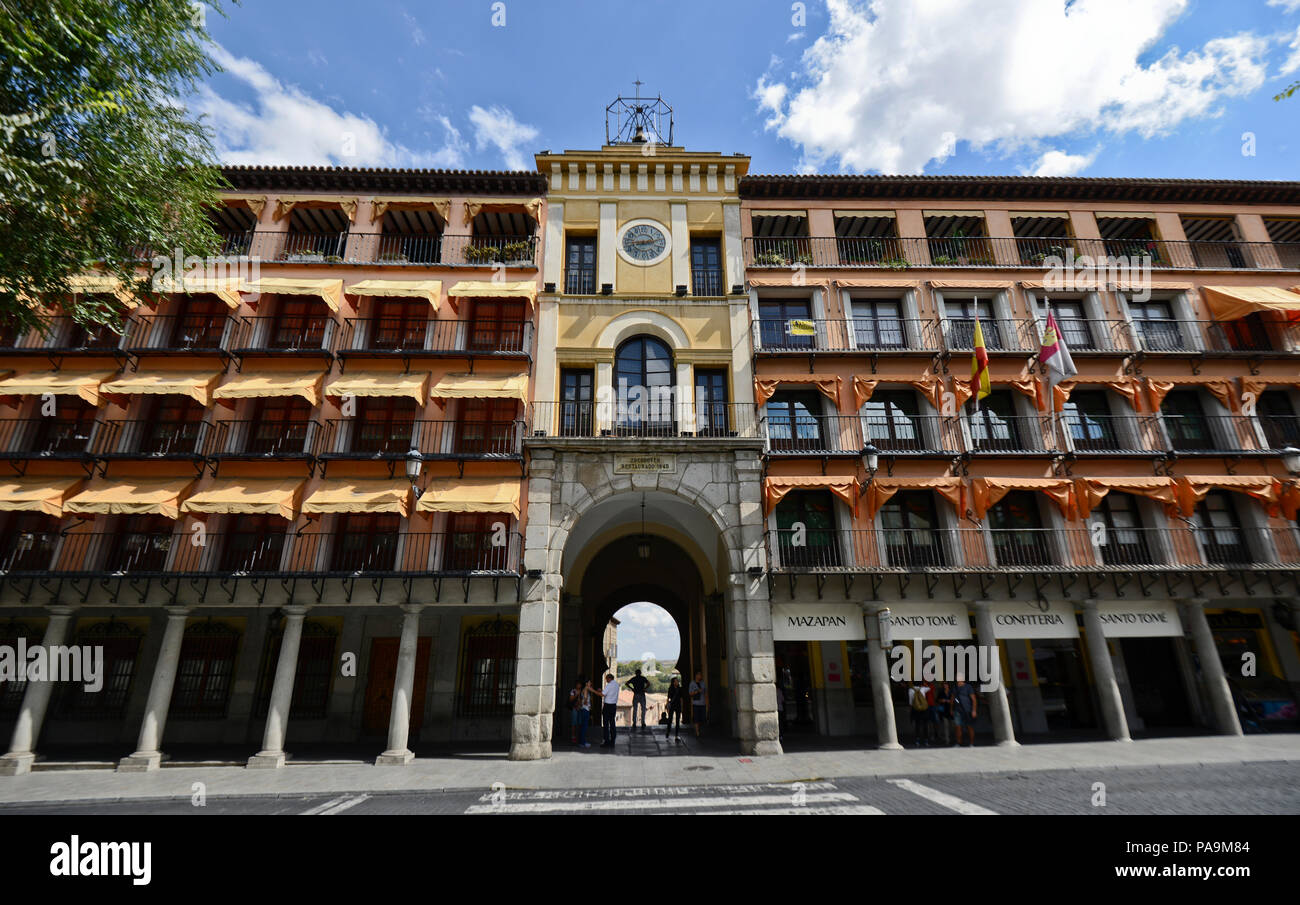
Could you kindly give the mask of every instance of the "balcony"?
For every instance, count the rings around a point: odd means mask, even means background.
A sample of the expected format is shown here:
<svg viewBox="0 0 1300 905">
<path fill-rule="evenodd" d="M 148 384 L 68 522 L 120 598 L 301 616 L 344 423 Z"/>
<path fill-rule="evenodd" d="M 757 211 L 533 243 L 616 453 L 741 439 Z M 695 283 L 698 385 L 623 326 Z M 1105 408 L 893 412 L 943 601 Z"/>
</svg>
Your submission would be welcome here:
<svg viewBox="0 0 1300 905">
<path fill-rule="evenodd" d="M 1159 419 L 1152 415 L 1129 416 L 1099 415 L 1068 408 L 1060 416 L 1060 433 L 1076 454 L 1147 454 L 1163 452 L 1165 444 L 1159 428 Z"/>
<path fill-rule="evenodd" d="M 782 319 L 759 319 L 752 325 L 755 352 L 766 354 L 824 352 L 854 353 L 859 352 L 936 352 L 942 349 L 940 322 L 932 320 L 889 318 L 835 320 L 786 318 Z"/>
<path fill-rule="evenodd" d="M 521 443 L 525 427 L 522 419 L 498 422 L 435 420 L 398 421 L 370 424 L 354 419 L 328 420 L 318 456 L 322 459 L 379 460 L 403 460 L 413 448 L 426 460 L 503 460 L 518 461 L 522 459 Z"/>
<path fill-rule="evenodd" d="M 983 410 L 974 418 L 968 418 L 973 453 L 980 454 L 1019 454 L 1053 452 L 1060 449 L 1060 443 L 1053 430 L 1054 418 L 1050 415 L 1010 416 L 998 415 Z"/>
<path fill-rule="evenodd" d="M 676 403 L 666 400 L 652 400 L 640 407 L 634 402 L 622 406 L 618 403 L 564 402 L 539 402 L 531 405 L 528 422 L 531 438 L 589 438 L 612 439 L 620 438 L 713 440 L 726 439 L 761 439 L 753 403 Z"/>
<path fill-rule="evenodd" d="M 1204 454 L 1262 452 L 1269 448 L 1260 436 L 1259 423 L 1252 418 L 1234 415 L 1196 415 L 1162 414 L 1161 418 L 1172 450 L 1181 454 Z"/>
<path fill-rule="evenodd" d="M 237 331 L 238 321 L 224 313 L 217 315 L 137 315 L 129 318 L 124 346 L 127 352 L 136 355 L 179 353 L 190 355 L 224 355 L 228 344 Z"/>
<path fill-rule="evenodd" d="M 531 353 L 532 321 L 480 318 L 469 320 L 415 320 L 396 318 L 351 318 L 344 321 L 337 351 L 339 358 L 378 357 L 470 357 L 529 358 Z"/>
<path fill-rule="evenodd" d="M 45 315 L 36 317 L 34 326 L 0 344 L 0 353 L 7 355 L 42 354 L 57 353 L 61 354 L 76 353 L 117 356 L 123 343 L 123 332 L 114 329 L 114 325 L 82 326 L 66 315 Z"/>
<path fill-rule="evenodd" d="M 176 576 L 229 578 L 269 576 L 289 577 L 486 576 L 516 576 L 522 572 L 522 534 L 508 531 L 503 545 L 497 532 L 399 532 L 375 536 L 328 533 L 298 534 L 288 531 L 259 533 L 207 532 L 203 545 L 194 545 L 178 534 L 123 534 L 119 532 L 74 532 L 66 534 L 28 534 L 23 542 L 0 554 L 0 565 L 7 576 L 76 576 L 111 577 Z"/>
<path fill-rule="evenodd" d="M 11 462 L 35 459 L 86 461 L 95 458 L 95 448 L 114 442 L 121 423 L 96 420 L 63 420 L 54 418 L 0 419 L 0 454 Z"/>
<path fill-rule="evenodd" d="M 302 232 L 271 233 L 261 232 L 252 236 L 248 253 L 264 262 L 292 264 L 339 264 L 402 267 L 492 267 L 502 265 L 513 268 L 537 268 L 538 241 L 536 236 L 479 236 L 387 233 L 324 233 Z"/>
<path fill-rule="evenodd" d="M 725 277 L 720 269 L 712 268 L 692 268 L 692 274 L 691 291 L 693 296 L 702 297 L 720 297 L 727 294 L 727 288 L 725 284 Z"/>
<path fill-rule="evenodd" d="M 216 461 L 235 460 L 252 461 L 274 459 L 308 460 L 313 458 L 322 429 L 321 423 L 313 420 L 289 421 L 219 420 L 213 426 L 208 456 Z"/>
<path fill-rule="evenodd" d="M 295 316 L 249 316 L 238 318 L 238 323 L 230 343 L 233 352 L 240 356 L 249 354 L 294 356 L 311 355 L 332 359 L 332 346 L 338 325 L 332 315 L 327 313 Z"/>
<path fill-rule="evenodd" d="M 989 529 L 985 528 L 891 529 L 808 529 L 797 534 L 792 528 L 766 532 L 769 570 L 782 573 L 873 572 L 959 572 L 1200 571 L 1221 569 L 1300 568 L 1300 532 L 1289 527 L 1207 529 L 1191 526 L 1151 528 L 1062 528 Z"/>
<path fill-rule="evenodd" d="M 999 318 L 985 319 L 981 317 L 979 321 L 987 351 L 1036 352 L 1040 347 L 1041 339 L 1040 328 L 1036 322 L 1020 320 L 1004 321 Z M 976 319 L 972 317 L 947 317 L 941 321 L 944 348 L 949 351 L 973 351 Z"/>
<path fill-rule="evenodd" d="M 94 444 L 96 459 L 175 459 L 204 460 L 213 432 L 213 423 L 206 421 L 123 420 L 114 422 L 115 431 L 99 433 Z"/>
<path fill-rule="evenodd" d="M 776 457 L 827 456 L 858 456 L 867 439 L 885 456 L 930 455 L 953 455 L 961 450 L 960 428 L 956 419 L 937 416 L 910 415 L 880 416 L 846 415 L 800 415 L 791 420 L 790 416 L 767 413 L 760 418 L 767 441 L 767 454 Z"/>
</svg>

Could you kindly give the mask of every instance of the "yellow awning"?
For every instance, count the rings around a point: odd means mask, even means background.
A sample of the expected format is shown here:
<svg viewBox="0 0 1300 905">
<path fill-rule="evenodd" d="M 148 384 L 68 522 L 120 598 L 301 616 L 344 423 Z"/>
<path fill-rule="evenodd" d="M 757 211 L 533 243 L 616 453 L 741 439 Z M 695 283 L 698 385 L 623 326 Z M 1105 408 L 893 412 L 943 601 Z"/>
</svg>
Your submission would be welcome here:
<svg viewBox="0 0 1300 905">
<path fill-rule="evenodd" d="M 422 408 L 427 402 L 427 383 L 430 376 L 428 372 L 407 373 L 389 372 L 357 372 L 343 374 L 333 378 L 325 388 L 326 395 L 334 397 L 348 396 L 413 398 Z"/>
<path fill-rule="evenodd" d="M 119 302 L 125 307 L 131 309 L 138 307 L 140 301 L 127 290 L 122 287 L 120 282 L 115 275 L 105 274 L 84 274 L 71 277 L 68 281 L 74 294 L 110 294 L 116 296 Z"/>
<path fill-rule="evenodd" d="M 350 285 L 344 290 L 346 294 L 357 296 L 412 298 L 426 298 L 435 312 L 441 303 L 442 282 L 437 280 L 366 280 Z"/>
<path fill-rule="evenodd" d="M 451 512 L 458 513 L 489 512 L 510 513 L 518 520 L 520 512 L 520 482 L 518 478 L 495 477 L 476 477 L 458 478 L 450 477 L 432 479 L 417 504 L 416 509 L 422 512 Z"/>
<path fill-rule="evenodd" d="M 180 504 L 196 480 L 191 478 L 142 479 L 131 478 L 96 479 L 87 489 L 68 500 L 64 506 L 65 512 L 98 515 L 159 515 L 173 519 L 180 518 Z"/>
<path fill-rule="evenodd" d="M 1237 320 L 1257 311 L 1272 311 L 1286 314 L 1292 318 L 1300 318 L 1300 294 L 1276 287 L 1241 287 L 1205 286 L 1201 288 L 1212 316 L 1221 321 Z"/>
<path fill-rule="evenodd" d="M 239 291 L 246 294 L 259 295 L 264 294 L 305 295 L 321 298 L 332 311 L 338 312 L 340 308 L 340 299 L 343 281 L 338 279 L 264 278 L 241 284 Z"/>
<path fill-rule="evenodd" d="M 429 391 L 429 395 L 434 399 L 449 398 L 512 398 L 527 402 L 528 378 L 527 374 L 509 375 L 475 374 L 444 374 Z"/>
<path fill-rule="evenodd" d="M 301 396 L 314 406 L 320 404 L 322 384 L 325 376 L 324 372 L 315 371 L 311 372 L 266 372 L 259 374 L 241 374 L 213 390 L 213 398 L 233 408 L 233 403 L 226 400 L 288 396 Z"/>
<path fill-rule="evenodd" d="M 211 406 L 213 390 L 224 376 L 224 372 L 158 371 L 154 372 L 139 372 L 102 384 L 99 389 L 100 394 L 107 396 L 120 395 L 187 395 L 206 407 Z"/>
<path fill-rule="evenodd" d="M 242 302 L 238 293 L 243 281 L 239 279 L 217 279 L 201 273 L 186 273 L 181 280 L 168 276 L 157 276 L 153 279 L 152 288 L 155 292 L 162 294 L 211 294 L 219 298 L 232 309 L 239 308 Z"/>
<path fill-rule="evenodd" d="M 408 517 L 411 488 L 409 481 L 402 479 L 358 479 L 347 478 L 327 480 L 304 501 L 302 508 L 303 513 L 390 513 Z"/>
<path fill-rule="evenodd" d="M 183 512 L 203 514 L 253 514 L 277 516 L 290 520 L 296 518 L 305 481 L 290 479 L 229 478 L 220 480 L 208 488 L 189 497 L 181 507 Z"/>
<path fill-rule="evenodd" d="M 67 500 L 81 490 L 85 480 L 80 478 L 52 476 L 31 476 L 27 477 L 13 477 L 0 480 L 0 511 L 19 512 L 40 512 L 56 517 L 62 517 Z"/>
<path fill-rule="evenodd" d="M 103 382 L 115 376 L 117 372 L 49 371 L 19 373 L 0 381 L 0 396 L 13 395 L 76 395 L 92 405 L 98 405 L 100 389 Z"/>
<path fill-rule="evenodd" d="M 526 298 L 530 303 L 535 302 L 538 288 L 535 283 L 524 281 L 515 282 L 461 281 L 452 286 L 448 291 L 448 298 L 454 302 L 460 298 Z"/>
</svg>

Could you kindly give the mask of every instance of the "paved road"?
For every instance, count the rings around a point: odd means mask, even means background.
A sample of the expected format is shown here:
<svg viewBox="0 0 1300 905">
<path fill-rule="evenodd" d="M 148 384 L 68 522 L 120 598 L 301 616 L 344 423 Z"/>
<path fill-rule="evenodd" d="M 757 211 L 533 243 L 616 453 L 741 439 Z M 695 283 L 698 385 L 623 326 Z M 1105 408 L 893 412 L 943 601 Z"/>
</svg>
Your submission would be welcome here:
<svg viewBox="0 0 1300 905">
<path fill-rule="evenodd" d="M 1300 771 L 1294 763 L 1267 762 L 1229 765 L 933 775 L 742 785 L 714 785 L 538 791 L 518 790 L 332 794 L 273 797 L 209 797 L 204 807 L 195 807 L 188 799 L 173 801 L 87 803 L 51 806 L 5 806 L 0 814 L 272 814 L 330 816 L 373 814 L 482 814 L 489 815 L 579 813 L 638 814 L 838 814 L 875 815 L 1083 814 L 1088 813 L 1185 815 L 1224 814 L 1300 814 Z M 1097 782 L 1104 783 L 1105 807 L 1094 806 Z"/>
</svg>

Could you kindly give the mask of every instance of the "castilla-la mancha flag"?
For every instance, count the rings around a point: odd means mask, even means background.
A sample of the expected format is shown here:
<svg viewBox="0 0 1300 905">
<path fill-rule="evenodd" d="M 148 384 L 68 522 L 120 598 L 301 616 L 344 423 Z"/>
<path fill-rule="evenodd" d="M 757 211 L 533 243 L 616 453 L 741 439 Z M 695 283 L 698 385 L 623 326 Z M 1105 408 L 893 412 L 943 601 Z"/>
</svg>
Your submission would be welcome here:
<svg viewBox="0 0 1300 905">
<path fill-rule="evenodd" d="M 1065 341 L 1061 335 L 1057 324 L 1049 306 L 1047 310 L 1046 328 L 1042 338 L 1038 361 L 1046 368 L 1048 386 L 1053 387 L 1065 380 L 1076 375 L 1077 371 Z"/>
<path fill-rule="evenodd" d="M 974 350 L 971 367 L 971 378 L 970 385 L 971 393 L 977 402 L 991 394 L 991 385 L 989 373 L 989 363 L 988 354 L 980 321 L 976 318 L 974 328 Z"/>
</svg>

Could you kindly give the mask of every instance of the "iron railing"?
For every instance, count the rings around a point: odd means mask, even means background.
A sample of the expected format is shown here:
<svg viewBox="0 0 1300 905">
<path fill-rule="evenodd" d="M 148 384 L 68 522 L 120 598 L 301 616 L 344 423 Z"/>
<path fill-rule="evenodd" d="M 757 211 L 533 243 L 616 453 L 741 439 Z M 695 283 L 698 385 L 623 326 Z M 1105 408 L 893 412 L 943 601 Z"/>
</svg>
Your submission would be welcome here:
<svg viewBox="0 0 1300 905">
<path fill-rule="evenodd" d="M 676 402 L 669 395 L 662 398 L 651 397 L 641 402 L 636 399 L 604 403 L 582 402 L 537 402 L 530 406 L 528 423 L 531 437 L 612 438 L 622 437 L 719 439 L 726 438 L 756 438 L 760 436 L 753 403 L 696 403 Z"/>
<path fill-rule="evenodd" d="M 564 293 L 574 295 L 594 295 L 597 290 L 597 274 L 595 268 L 582 267 L 580 268 L 566 268 L 564 283 Z"/>
<path fill-rule="evenodd" d="M 726 294 L 725 279 L 723 272 L 719 269 L 713 268 L 692 268 L 692 276 L 691 291 L 694 296 L 709 297 L 719 297 Z"/>
<path fill-rule="evenodd" d="M 1053 419 L 1051 415 L 1003 416 L 981 410 L 978 416 L 966 419 L 970 431 L 971 451 L 977 453 L 1021 453 L 1053 451 L 1060 448 L 1060 442 L 1053 430 Z"/>
<path fill-rule="evenodd" d="M 339 232 L 335 233 L 292 232 L 282 233 L 260 232 L 254 235 L 249 245 L 249 254 L 263 261 L 283 263 L 445 267 L 452 266 L 489 267 L 500 265 L 519 268 L 537 267 L 538 241 L 536 236 L 483 236 Z"/>
<path fill-rule="evenodd" d="M 94 445 L 96 457 L 113 458 L 205 458 L 213 432 L 213 424 L 209 421 L 167 421 L 154 419 L 150 420 L 126 420 L 113 422 L 115 430 L 98 434 Z"/>
<path fill-rule="evenodd" d="M 232 349 L 274 352 L 323 351 L 328 352 L 332 349 L 337 323 L 330 314 L 311 314 L 298 316 L 248 316 L 239 318 L 238 328 L 230 344 Z"/>
<path fill-rule="evenodd" d="M 1000 318 L 980 318 L 979 322 L 986 349 L 990 351 L 1038 351 L 1041 343 L 1041 326 L 1034 320 L 1004 320 Z M 974 347 L 976 318 L 970 317 L 955 317 L 949 316 L 941 320 L 944 348 L 950 351 L 972 351 Z"/>
<path fill-rule="evenodd" d="M 1099 415 L 1068 408 L 1059 415 L 1060 437 L 1076 452 L 1092 453 L 1159 452 L 1166 447 L 1160 431 L 1158 418 L 1153 415 L 1127 416 Z"/>
<path fill-rule="evenodd" d="M 1281 450 L 1288 447 L 1300 448 L 1300 417 L 1261 414 L 1257 416 L 1265 438 L 1265 447 L 1272 450 Z"/>
<path fill-rule="evenodd" d="M 238 327 L 238 321 L 223 313 L 215 315 L 164 315 L 143 314 L 130 317 L 124 347 L 132 352 L 153 351 L 203 352 L 224 350 Z"/>
<path fill-rule="evenodd" d="M 460 320 L 416 320 L 397 318 L 351 318 L 345 320 L 337 350 L 341 352 L 405 355 L 416 353 L 447 353 L 481 355 L 526 356 L 531 348 L 532 321 L 483 318 Z"/>
<path fill-rule="evenodd" d="M 812 351 L 939 351 L 942 347 L 941 338 L 942 332 L 937 321 L 911 318 L 878 317 L 841 320 L 784 318 L 762 318 L 753 323 L 753 339 L 755 351 L 776 353 L 787 352 L 798 353 Z"/>
<path fill-rule="evenodd" d="M 87 419 L 63 419 L 51 418 L 0 419 L 0 451 L 11 458 L 84 458 L 93 456 L 97 447 L 116 436 L 119 425 L 115 422 Z"/>
<path fill-rule="evenodd" d="M 769 455 L 784 456 L 859 454 L 867 439 L 882 453 L 890 455 L 957 453 L 961 450 L 961 429 L 956 419 L 937 416 L 895 414 L 891 416 L 790 414 L 768 410 L 761 417 Z"/>
<path fill-rule="evenodd" d="M 1261 436 L 1259 423 L 1252 418 L 1234 415 L 1183 415 L 1161 413 L 1161 419 L 1164 425 L 1171 449 L 1178 452 L 1237 452 L 1263 450 L 1269 448 Z"/>
<path fill-rule="evenodd" d="M 321 423 L 314 420 L 291 421 L 263 420 L 220 420 L 215 423 L 208 455 L 213 458 L 268 458 L 313 456 L 322 430 Z"/>
<path fill-rule="evenodd" d="M 524 424 L 522 419 L 501 421 L 403 420 L 369 423 L 357 418 L 328 420 L 317 455 L 329 458 L 367 458 L 404 459 L 413 448 L 425 459 L 455 458 L 482 459 L 520 458 Z"/>
<path fill-rule="evenodd" d="M 0 340 L 0 349 L 15 350 L 53 350 L 73 352 L 112 352 L 121 348 L 126 321 L 119 325 L 99 325 L 86 327 L 76 323 L 72 317 L 64 315 L 41 315 L 34 318 L 33 326 L 17 334 L 12 334 Z"/>
</svg>

